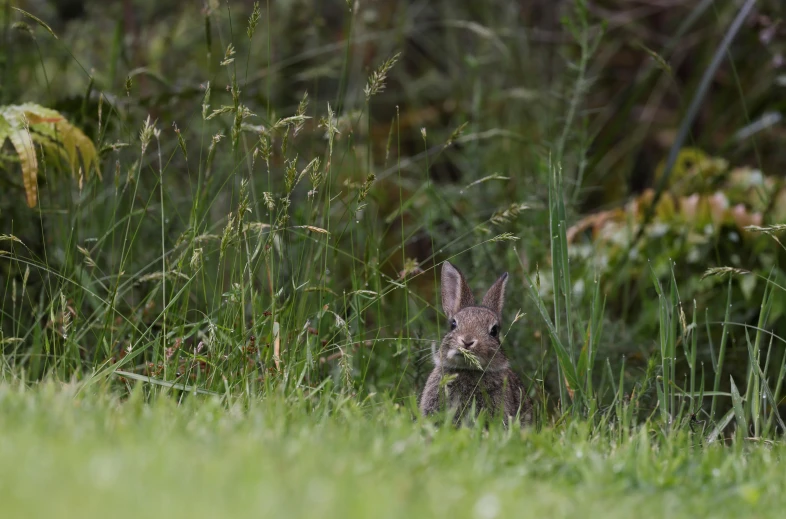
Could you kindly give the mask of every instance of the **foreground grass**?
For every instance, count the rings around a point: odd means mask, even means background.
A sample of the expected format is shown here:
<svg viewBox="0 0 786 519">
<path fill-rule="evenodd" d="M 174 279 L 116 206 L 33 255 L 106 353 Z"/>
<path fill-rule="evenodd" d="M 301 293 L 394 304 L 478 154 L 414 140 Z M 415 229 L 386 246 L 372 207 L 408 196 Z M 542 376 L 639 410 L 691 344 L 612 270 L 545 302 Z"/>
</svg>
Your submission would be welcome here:
<svg viewBox="0 0 786 519">
<path fill-rule="evenodd" d="M 781 463 L 783 445 L 696 446 L 688 436 L 652 443 L 643 432 L 621 441 L 599 436 L 590 439 L 587 428 L 578 423 L 561 430 L 506 432 L 492 426 L 489 432 L 436 428 L 413 420 L 408 409 L 373 400 L 361 406 L 352 401 L 310 402 L 303 398 L 269 397 L 258 403 L 228 406 L 211 399 L 188 400 L 178 406 L 173 399 L 160 397 L 146 404 L 138 393 L 123 402 L 102 392 L 50 384 L 28 391 L 0 385 L 0 498 L 4 517 L 193 517 L 553 517 L 687 517 L 780 516 L 786 501 L 782 490 L 786 482 Z"/>
</svg>

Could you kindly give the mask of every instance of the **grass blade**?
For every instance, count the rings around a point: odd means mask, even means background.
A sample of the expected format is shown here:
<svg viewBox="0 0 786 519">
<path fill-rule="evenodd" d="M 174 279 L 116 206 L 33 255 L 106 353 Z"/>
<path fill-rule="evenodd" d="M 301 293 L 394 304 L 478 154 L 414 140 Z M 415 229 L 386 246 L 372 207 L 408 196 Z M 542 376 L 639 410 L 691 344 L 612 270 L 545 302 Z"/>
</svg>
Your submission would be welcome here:
<svg viewBox="0 0 786 519">
<path fill-rule="evenodd" d="M 715 426 L 710 433 L 706 438 L 706 443 L 709 444 L 714 442 L 731 421 L 735 414 L 734 409 L 730 409 L 724 416 L 721 420 L 717 422 Z"/>
<path fill-rule="evenodd" d="M 714 420 L 716 405 L 716 398 L 718 394 L 720 386 L 720 379 L 723 368 L 726 347 L 728 336 L 731 304 L 732 288 L 732 277 L 729 276 L 727 292 L 727 296 L 725 310 L 725 315 L 723 323 L 722 334 L 718 355 L 717 363 L 714 367 L 715 375 L 711 405 L 710 418 Z"/>
<path fill-rule="evenodd" d="M 134 373 L 121 370 L 117 370 L 113 372 L 116 375 L 131 379 L 165 387 L 171 389 L 175 389 L 191 393 L 195 392 L 201 394 L 215 396 L 220 396 L 219 393 L 179 383 L 166 381 Z"/>
<path fill-rule="evenodd" d="M 733 376 L 730 376 L 730 382 L 734 416 L 736 417 L 738 431 L 741 430 L 743 435 L 747 435 L 749 430 L 748 424 L 741 396 L 734 381 Z"/>
</svg>

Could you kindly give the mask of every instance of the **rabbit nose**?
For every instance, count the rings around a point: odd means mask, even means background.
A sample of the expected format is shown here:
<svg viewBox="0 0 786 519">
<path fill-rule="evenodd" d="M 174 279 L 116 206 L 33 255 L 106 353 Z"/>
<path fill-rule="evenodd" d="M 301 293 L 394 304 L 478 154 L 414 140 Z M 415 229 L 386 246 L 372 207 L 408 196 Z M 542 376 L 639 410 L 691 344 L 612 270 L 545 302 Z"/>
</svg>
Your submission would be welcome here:
<svg viewBox="0 0 786 519">
<path fill-rule="evenodd" d="M 463 338 L 462 341 L 465 347 L 468 348 L 470 348 L 477 342 L 473 339 L 467 338 Z"/>
</svg>

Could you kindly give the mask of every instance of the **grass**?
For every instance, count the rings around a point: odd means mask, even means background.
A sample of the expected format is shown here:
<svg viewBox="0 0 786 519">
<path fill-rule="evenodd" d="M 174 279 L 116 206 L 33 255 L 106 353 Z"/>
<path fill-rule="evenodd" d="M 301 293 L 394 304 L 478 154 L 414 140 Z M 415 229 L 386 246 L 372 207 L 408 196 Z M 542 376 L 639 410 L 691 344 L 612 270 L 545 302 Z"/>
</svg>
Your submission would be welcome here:
<svg viewBox="0 0 786 519">
<path fill-rule="evenodd" d="M 644 48 L 660 67 L 645 66 L 629 92 L 595 112 L 589 103 L 598 69 L 613 53 L 593 8 L 581 0 L 564 12 L 563 26 L 541 33 L 520 30 L 515 17 L 446 0 L 425 13 L 340 2 L 341 31 L 299 28 L 312 12 L 271 9 L 263 2 L 244 12 L 231 1 L 178 10 L 173 32 L 151 25 L 147 38 L 116 31 L 73 31 L 56 39 L 39 17 L 17 25 L 5 1 L 3 37 L 15 44 L 3 62 L 2 103 L 22 101 L 23 92 L 51 101 L 91 136 L 100 152 L 104 179 L 79 176 L 57 157 L 41 157 L 39 207 L 26 209 L 13 155 L 0 155 L 0 452 L 0 516 L 112 516 L 455 517 L 773 516 L 783 508 L 783 401 L 786 355 L 777 328 L 783 322 L 781 271 L 751 274 L 762 297 L 753 303 L 736 299 L 745 269 L 707 263 L 710 280 L 727 276 L 704 294 L 719 303 L 708 309 L 686 299 L 679 264 L 661 255 L 644 272 L 617 266 L 615 275 L 642 289 L 635 295 L 638 318 L 658 333 L 635 336 L 621 313 L 607 308 L 628 301 L 588 270 L 576 269 L 566 232 L 606 166 L 625 169 L 620 156 L 643 145 L 649 122 L 632 131 L 610 110 L 632 115 L 638 98 L 659 99 L 668 88 L 693 102 L 673 148 L 695 141 L 691 121 L 713 92 L 702 90 L 737 40 L 715 47 L 701 39 L 702 53 L 717 58 L 680 86 L 666 59 L 684 60 L 680 39 L 702 20 L 709 3 L 697 4 L 667 43 L 668 55 Z M 437 274 L 444 259 L 460 263 L 473 289 L 511 271 L 503 326 L 505 348 L 537 403 L 535 428 L 504 430 L 499 423 L 459 430 L 419 419 L 415 399 L 430 368 L 431 345 L 444 333 Z M 712 34 L 728 32 L 736 10 L 716 10 Z M 127 36 L 146 49 L 147 67 L 128 57 Z M 96 8 L 95 25 L 114 23 L 111 7 Z M 563 66 L 540 62 L 546 51 L 562 53 Z M 60 84 L 74 96 L 78 110 L 56 95 Z M 396 31 L 373 31 L 374 19 L 392 23 Z M 445 56 L 442 68 L 412 56 Z M 734 95 L 744 95 L 743 78 L 735 73 Z M 618 148 L 610 149 L 616 131 L 627 133 Z M 766 106 L 769 95 L 759 92 L 751 104 Z M 323 41 L 326 33 L 343 35 L 339 43 Z M 544 36 L 554 48 L 536 46 Z"/>
<path fill-rule="evenodd" d="M 386 397 L 374 396 L 363 402 L 327 396 L 301 399 L 272 395 L 255 401 L 226 403 L 214 398 L 186 397 L 179 406 L 171 398 L 155 397 L 147 403 L 139 390 L 122 402 L 103 391 L 81 390 L 78 384 L 46 383 L 30 391 L 7 384 L 0 385 L 0 475 L 0 499 L 5 517 L 139 517 L 339 517 L 566 517 L 778 517 L 786 501 L 782 464 L 784 445 L 765 442 L 699 445 L 697 437 L 679 433 L 656 442 L 657 432 L 644 428 L 616 438 L 608 429 L 595 431 L 580 421 L 558 429 L 506 431 L 492 423 L 491 429 L 438 427 L 414 419 L 409 407 L 393 405 Z"/>
</svg>

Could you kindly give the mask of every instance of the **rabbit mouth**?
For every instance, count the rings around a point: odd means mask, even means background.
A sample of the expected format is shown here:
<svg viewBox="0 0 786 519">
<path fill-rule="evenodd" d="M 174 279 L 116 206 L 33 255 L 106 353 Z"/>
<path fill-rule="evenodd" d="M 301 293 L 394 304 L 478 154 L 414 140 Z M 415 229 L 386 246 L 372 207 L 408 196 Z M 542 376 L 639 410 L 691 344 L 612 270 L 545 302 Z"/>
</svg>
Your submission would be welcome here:
<svg viewBox="0 0 786 519">
<path fill-rule="evenodd" d="M 500 355 L 496 358 L 488 359 L 479 355 L 472 350 L 457 346 L 451 345 L 435 353 L 433 357 L 434 365 L 443 369 L 469 371 L 493 372 L 508 369 L 508 364 L 504 356 Z"/>
<path fill-rule="evenodd" d="M 451 347 L 442 355 L 435 356 L 435 363 L 446 368 L 468 370 L 483 370 L 482 361 L 474 354 L 469 350 L 457 347 Z"/>
</svg>

